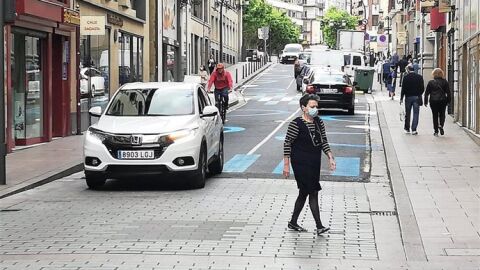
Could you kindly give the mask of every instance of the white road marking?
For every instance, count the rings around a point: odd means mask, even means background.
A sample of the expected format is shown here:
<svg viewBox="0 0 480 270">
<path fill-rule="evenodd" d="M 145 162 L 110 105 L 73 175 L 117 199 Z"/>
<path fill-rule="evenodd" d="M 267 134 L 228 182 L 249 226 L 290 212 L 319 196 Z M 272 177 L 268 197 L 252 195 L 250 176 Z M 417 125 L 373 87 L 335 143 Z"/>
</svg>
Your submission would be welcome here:
<svg viewBox="0 0 480 270">
<path fill-rule="evenodd" d="M 266 105 L 276 105 L 280 102 L 278 101 L 269 101 L 264 104 Z"/>
<path fill-rule="evenodd" d="M 292 101 L 293 97 L 289 96 L 291 97 L 285 97 L 281 99 L 282 102 L 287 101 Z"/>
<path fill-rule="evenodd" d="M 250 150 L 247 154 L 248 155 L 250 155 L 254 153 L 262 146 L 272 137 L 282 128 L 284 124 L 288 122 L 300 112 L 300 108 L 298 108 L 298 109 L 284 120 L 284 122 L 280 123 L 273 131 L 258 144 Z"/>
<path fill-rule="evenodd" d="M 272 100 L 273 97 L 264 97 L 258 100 L 260 102 L 266 102 Z"/>
</svg>

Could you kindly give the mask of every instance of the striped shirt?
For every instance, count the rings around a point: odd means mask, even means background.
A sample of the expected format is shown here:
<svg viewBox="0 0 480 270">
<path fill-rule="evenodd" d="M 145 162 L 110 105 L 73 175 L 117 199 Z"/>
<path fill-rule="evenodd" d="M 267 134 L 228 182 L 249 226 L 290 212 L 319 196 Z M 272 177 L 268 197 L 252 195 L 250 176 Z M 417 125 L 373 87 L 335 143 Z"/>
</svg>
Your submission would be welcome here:
<svg viewBox="0 0 480 270">
<path fill-rule="evenodd" d="M 287 132 L 285 139 L 284 146 L 284 156 L 290 158 L 292 145 L 297 137 L 299 132 L 299 128 L 295 120 L 290 122 L 288 127 Z M 327 154 L 331 151 L 327 138 L 326 133 L 324 122 L 319 118 L 319 125 L 321 137 L 321 147 L 324 153 Z M 315 132 L 315 122 L 310 123 L 305 120 L 301 118 L 304 123 L 305 123 L 309 130 Z"/>
</svg>

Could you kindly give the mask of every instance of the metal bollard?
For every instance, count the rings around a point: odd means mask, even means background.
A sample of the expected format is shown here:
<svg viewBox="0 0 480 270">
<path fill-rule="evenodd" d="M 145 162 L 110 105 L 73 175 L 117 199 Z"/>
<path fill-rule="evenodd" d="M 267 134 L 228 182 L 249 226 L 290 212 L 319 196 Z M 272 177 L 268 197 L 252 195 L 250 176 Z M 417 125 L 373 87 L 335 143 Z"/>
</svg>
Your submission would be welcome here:
<svg viewBox="0 0 480 270">
<path fill-rule="evenodd" d="M 245 79 L 245 65 L 242 65 L 242 80 Z"/>
<path fill-rule="evenodd" d="M 238 83 L 238 69 L 235 70 L 235 74 L 236 80 L 235 78 L 235 83 Z"/>
</svg>

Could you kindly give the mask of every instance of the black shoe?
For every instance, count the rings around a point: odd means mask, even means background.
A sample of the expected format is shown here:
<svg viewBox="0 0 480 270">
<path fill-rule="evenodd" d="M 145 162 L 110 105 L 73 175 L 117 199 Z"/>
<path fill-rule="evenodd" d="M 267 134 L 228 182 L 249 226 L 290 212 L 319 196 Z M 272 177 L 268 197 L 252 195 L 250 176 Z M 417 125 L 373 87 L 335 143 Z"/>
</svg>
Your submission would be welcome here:
<svg viewBox="0 0 480 270">
<path fill-rule="evenodd" d="M 412 133 L 410 134 L 414 135 L 418 135 L 418 132 L 416 131 L 412 131 Z"/>
<path fill-rule="evenodd" d="M 444 135 L 444 131 L 443 127 L 439 127 L 440 133 L 442 135 Z"/>
<path fill-rule="evenodd" d="M 410 130 L 408 129 L 404 129 L 404 133 L 407 134 L 411 133 L 410 132 Z"/>
<path fill-rule="evenodd" d="M 317 228 L 317 235 L 320 235 L 330 230 L 330 228 L 328 227 L 320 227 L 322 228 Z"/>
<path fill-rule="evenodd" d="M 300 232 L 304 232 L 308 231 L 306 229 L 302 227 L 297 224 L 294 224 L 290 222 L 288 222 L 288 228 L 293 230 L 296 231 Z"/>
</svg>

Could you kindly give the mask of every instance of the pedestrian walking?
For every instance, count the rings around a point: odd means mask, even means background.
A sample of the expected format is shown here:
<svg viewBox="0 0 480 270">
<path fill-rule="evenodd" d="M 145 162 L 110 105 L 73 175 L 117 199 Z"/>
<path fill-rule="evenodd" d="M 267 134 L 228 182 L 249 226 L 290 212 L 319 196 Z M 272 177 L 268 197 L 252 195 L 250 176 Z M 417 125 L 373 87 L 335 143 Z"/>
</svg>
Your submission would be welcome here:
<svg viewBox="0 0 480 270">
<path fill-rule="evenodd" d="M 316 224 L 317 236 L 331 229 L 323 225 L 321 221 L 318 200 L 318 192 L 322 189 L 319 182 L 320 178 L 321 160 L 322 151 L 328 156 L 330 169 L 335 170 L 336 164 L 331 150 L 328 143 L 324 122 L 318 116 L 318 105 L 319 97 L 314 94 L 306 94 L 300 100 L 300 104 L 303 114 L 290 122 L 287 132 L 284 144 L 284 165 L 283 174 L 287 179 L 290 174 L 290 163 L 291 163 L 299 192 L 291 219 L 288 223 L 288 228 L 297 231 L 307 231 L 298 224 L 298 218 L 304 206 L 307 196 L 309 199 L 309 205 Z"/>
<path fill-rule="evenodd" d="M 397 66 L 397 63 L 398 65 L 400 58 L 399 60 L 399 56 L 397 52 L 395 52 L 391 59 L 391 61 L 392 65 Z"/>
<path fill-rule="evenodd" d="M 199 73 L 201 80 L 201 85 L 205 88 L 208 81 L 209 77 L 205 67 L 204 65 L 201 65 L 199 69 Z"/>
<path fill-rule="evenodd" d="M 383 61 L 382 60 L 378 58 L 376 64 L 376 69 L 375 67 L 377 74 L 377 79 L 380 84 L 382 83 L 383 64 Z"/>
<path fill-rule="evenodd" d="M 385 60 L 383 64 L 382 65 L 383 78 L 383 82 L 387 88 L 388 84 L 387 80 L 389 75 L 391 71 L 391 67 L 392 65 L 390 60 Z"/>
<path fill-rule="evenodd" d="M 412 135 L 418 135 L 417 129 L 419 118 L 419 108 L 423 103 L 422 99 L 422 95 L 424 91 L 424 82 L 422 76 L 413 72 L 413 67 L 408 67 L 408 73 L 405 77 L 402 86 L 401 91 L 400 104 L 404 103 L 403 102 L 403 98 L 405 97 L 405 120 L 404 127 L 405 133 L 410 133 L 410 128 L 411 126 Z M 412 123 L 410 123 L 412 108 L 413 110 L 413 116 Z"/>
<path fill-rule="evenodd" d="M 214 58 L 213 54 L 212 54 L 209 59 L 208 62 L 208 67 L 210 76 L 213 72 L 215 68 L 216 64 L 216 62 Z"/>
<path fill-rule="evenodd" d="M 399 61 L 398 66 L 400 74 L 400 80 L 399 85 L 401 88 L 402 84 L 403 78 L 406 72 L 406 68 L 409 63 L 406 56 L 405 56 Z"/>
<path fill-rule="evenodd" d="M 395 95 L 396 83 L 396 77 L 397 75 L 395 66 L 391 65 L 390 68 L 390 72 L 387 76 L 387 82 L 386 80 L 387 89 L 389 93 L 389 97 L 393 100 Z"/>
<path fill-rule="evenodd" d="M 434 136 L 438 136 L 439 130 L 441 135 L 444 135 L 444 129 L 446 106 L 450 103 L 451 95 L 448 81 L 444 79 L 444 74 L 443 70 L 439 68 L 435 68 L 432 73 L 433 79 L 428 82 L 425 93 L 424 98 L 424 103 L 426 107 L 430 102 L 430 107 L 432 112 L 433 118 Z"/>
<path fill-rule="evenodd" d="M 419 74 L 420 66 L 417 59 L 414 59 L 413 62 L 413 67 L 414 73 Z"/>
</svg>

